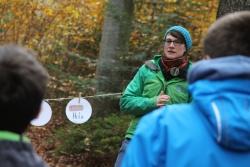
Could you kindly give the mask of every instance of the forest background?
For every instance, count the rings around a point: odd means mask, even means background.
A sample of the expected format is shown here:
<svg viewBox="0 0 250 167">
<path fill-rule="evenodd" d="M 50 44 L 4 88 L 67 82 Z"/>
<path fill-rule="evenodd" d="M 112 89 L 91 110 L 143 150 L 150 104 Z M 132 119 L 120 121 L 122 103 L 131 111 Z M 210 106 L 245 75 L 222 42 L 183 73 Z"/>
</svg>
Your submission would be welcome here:
<svg viewBox="0 0 250 167">
<path fill-rule="evenodd" d="M 102 43 L 103 26 L 105 22 L 105 12 L 109 11 L 113 12 L 112 8 L 107 0 L 0 0 L 0 44 L 17 43 L 33 49 L 38 52 L 39 60 L 48 70 L 50 77 L 46 99 L 54 99 L 49 102 L 53 111 L 52 120 L 45 127 L 30 127 L 27 134 L 31 139 L 36 150 L 46 161 L 51 166 L 55 166 L 62 167 L 67 166 L 78 167 L 113 166 L 119 148 L 129 122 L 130 117 L 119 113 L 119 108 L 118 104 L 119 96 L 110 97 L 100 96 L 88 98 L 85 96 L 93 96 L 99 94 L 121 93 L 124 88 L 133 75 L 133 72 L 146 60 L 152 58 L 153 55 L 162 51 L 162 37 L 167 27 L 177 24 L 183 25 L 189 29 L 193 39 L 193 47 L 190 53 L 190 57 L 194 62 L 200 59 L 202 55 L 202 38 L 209 26 L 216 18 L 218 4 L 218 0 L 136 0 L 132 1 L 132 8 L 130 30 L 127 35 L 128 41 L 128 49 L 125 56 L 121 59 L 116 57 L 123 62 L 122 66 L 118 66 L 118 69 L 125 69 L 127 75 L 122 75 L 123 79 L 118 81 L 120 85 L 115 92 L 108 88 L 103 91 L 98 91 L 96 85 L 98 84 L 97 69 L 102 70 L 101 66 L 103 59 L 100 59 L 100 43 Z M 75 125 L 69 122 L 65 115 L 65 107 L 69 100 L 64 100 L 59 98 L 72 97 L 78 97 L 80 92 L 82 97 L 84 97 L 91 102 L 93 109 L 93 115 L 87 123 L 80 125 Z M 100 110 L 95 108 L 100 101 L 107 104 L 107 100 L 113 101 L 112 105 Z M 121 75 L 118 70 L 112 78 L 115 78 Z M 112 70 L 116 68 L 111 65 L 107 67 Z M 112 57 L 105 57 L 105 59 L 112 59 Z M 117 0 L 118 3 L 123 1 Z"/>
</svg>

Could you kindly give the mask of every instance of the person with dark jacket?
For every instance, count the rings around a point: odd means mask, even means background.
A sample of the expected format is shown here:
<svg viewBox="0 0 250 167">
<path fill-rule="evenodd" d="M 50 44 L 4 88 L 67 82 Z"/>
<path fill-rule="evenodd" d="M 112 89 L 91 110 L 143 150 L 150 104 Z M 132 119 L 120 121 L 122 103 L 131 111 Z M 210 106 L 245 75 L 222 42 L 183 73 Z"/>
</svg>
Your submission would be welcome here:
<svg viewBox="0 0 250 167">
<path fill-rule="evenodd" d="M 250 163 L 250 61 L 250 11 L 232 13 L 218 19 L 209 29 L 204 41 L 204 54 L 211 59 L 201 61 L 193 65 L 188 74 L 189 89 L 192 96 L 192 102 L 188 104 L 182 104 L 166 106 L 154 111 L 143 117 L 138 126 L 134 136 L 129 144 L 124 157 L 122 167 L 188 167 L 234 167 L 238 166 L 243 167 L 249 167 Z"/>
<path fill-rule="evenodd" d="M 119 167 L 127 145 L 134 134 L 138 122 L 142 116 L 150 112 L 155 109 L 166 105 L 184 103 L 188 103 L 191 99 L 188 92 L 187 87 L 186 77 L 187 71 L 191 64 L 191 63 L 188 59 L 187 53 L 191 48 L 192 44 L 192 40 L 189 31 L 185 28 L 181 26 L 173 26 L 166 30 L 164 37 L 164 51 L 163 55 L 155 55 L 153 59 L 145 62 L 145 64 L 140 67 L 138 71 L 125 90 L 120 100 L 120 108 L 122 112 L 127 113 L 133 115 L 133 118 L 126 133 L 125 138 L 120 149 L 115 165 L 115 167 Z"/>
<path fill-rule="evenodd" d="M 33 149 L 29 139 L 25 136 L 23 134 L 29 125 L 31 120 L 33 120 L 39 113 L 42 100 L 44 96 L 47 80 L 47 72 L 35 58 L 33 52 L 22 47 L 14 45 L 5 45 L 0 47 L 0 104 L 1 108 L 0 117 L 0 167 L 48 167 Z"/>
</svg>

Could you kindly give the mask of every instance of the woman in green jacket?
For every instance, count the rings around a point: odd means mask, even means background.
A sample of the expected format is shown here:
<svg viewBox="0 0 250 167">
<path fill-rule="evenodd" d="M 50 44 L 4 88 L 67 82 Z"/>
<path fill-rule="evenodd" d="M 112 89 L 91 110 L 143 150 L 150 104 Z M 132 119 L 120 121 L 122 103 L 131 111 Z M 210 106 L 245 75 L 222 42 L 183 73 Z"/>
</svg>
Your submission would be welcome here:
<svg viewBox="0 0 250 167">
<path fill-rule="evenodd" d="M 164 51 L 163 55 L 157 55 L 151 60 L 145 62 L 145 64 L 140 67 L 138 71 L 125 90 L 120 100 L 120 107 L 122 112 L 130 114 L 134 116 L 133 120 L 131 121 L 118 155 L 115 165 L 115 167 L 119 167 L 128 143 L 132 137 L 136 129 L 137 124 L 141 117 L 151 111 L 157 108 L 165 105 L 183 103 L 188 103 L 190 99 L 187 88 L 186 75 L 191 63 L 189 61 L 186 53 L 191 49 L 192 44 L 192 40 L 190 34 L 187 29 L 181 26 L 174 26 L 169 28 L 166 32 L 164 36 Z"/>
</svg>

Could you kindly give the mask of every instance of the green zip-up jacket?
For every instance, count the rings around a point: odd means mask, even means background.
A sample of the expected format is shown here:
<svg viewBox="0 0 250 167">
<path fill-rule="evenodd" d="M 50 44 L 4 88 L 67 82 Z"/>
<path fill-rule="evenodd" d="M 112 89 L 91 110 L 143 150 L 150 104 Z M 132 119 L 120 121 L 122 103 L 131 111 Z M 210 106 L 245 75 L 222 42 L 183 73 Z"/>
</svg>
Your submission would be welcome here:
<svg viewBox="0 0 250 167">
<path fill-rule="evenodd" d="M 122 112 L 130 114 L 134 116 L 134 117 L 130 123 L 129 127 L 126 133 L 125 137 L 131 139 L 135 131 L 138 122 L 141 117 L 151 111 L 157 108 L 156 104 L 157 98 L 162 90 L 166 94 L 170 96 L 170 100 L 165 105 L 183 103 L 189 103 L 190 99 L 187 88 L 187 82 L 182 78 L 176 77 L 170 80 L 166 81 L 160 68 L 159 63 L 161 55 L 156 55 L 152 61 L 151 59 L 151 65 L 144 64 L 140 67 L 138 71 L 125 90 L 120 100 L 120 108 Z"/>
</svg>

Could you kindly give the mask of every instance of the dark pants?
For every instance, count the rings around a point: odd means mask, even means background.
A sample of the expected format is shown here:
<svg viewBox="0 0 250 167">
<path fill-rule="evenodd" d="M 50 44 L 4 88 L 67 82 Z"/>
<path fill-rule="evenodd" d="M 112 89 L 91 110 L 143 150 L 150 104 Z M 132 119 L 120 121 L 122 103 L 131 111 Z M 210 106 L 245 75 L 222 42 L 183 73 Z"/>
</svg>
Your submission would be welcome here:
<svg viewBox="0 0 250 167">
<path fill-rule="evenodd" d="M 125 152 L 126 149 L 130 141 L 130 139 L 127 139 L 123 140 L 123 141 L 118 154 L 114 167 L 121 167 L 122 163 L 122 160 L 124 156 Z"/>
</svg>

